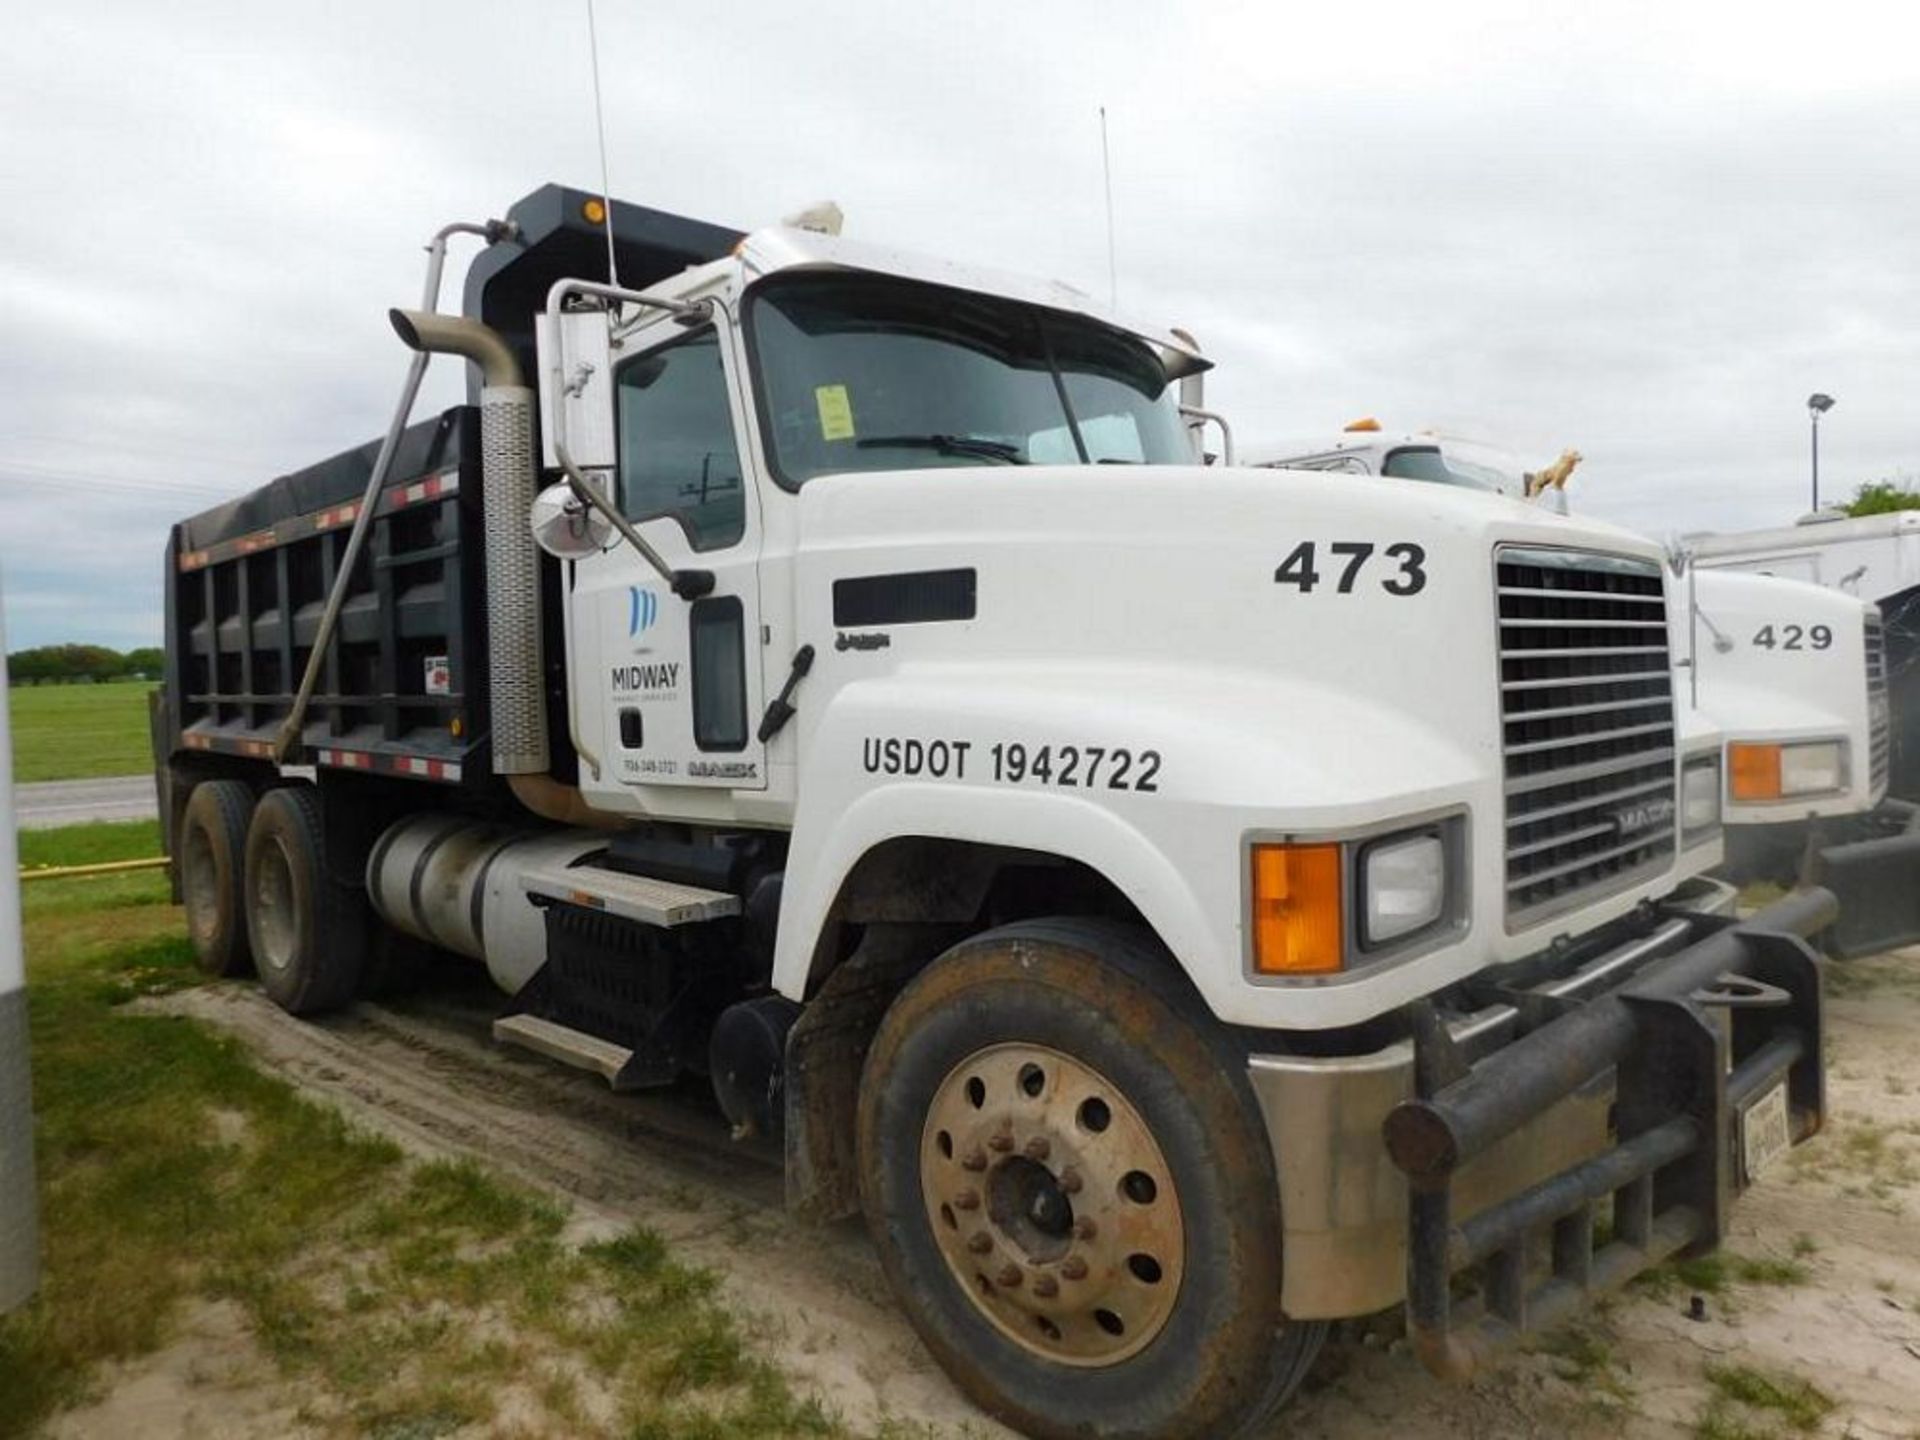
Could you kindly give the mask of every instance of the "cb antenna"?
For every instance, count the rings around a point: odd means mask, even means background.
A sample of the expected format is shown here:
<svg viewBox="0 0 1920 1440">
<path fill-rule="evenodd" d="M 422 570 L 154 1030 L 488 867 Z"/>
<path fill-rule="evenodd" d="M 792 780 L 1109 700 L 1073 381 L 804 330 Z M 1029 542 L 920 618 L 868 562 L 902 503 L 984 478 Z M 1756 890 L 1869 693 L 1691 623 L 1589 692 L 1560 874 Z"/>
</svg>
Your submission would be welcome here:
<svg viewBox="0 0 1920 1440">
<path fill-rule="evenodd" d="M 603 217 L 609 269 L 609 284 L 619 286 L 615 248 L 607 146 L 594 6 L 593 0 L 586 0 L 595 113 L 602 184 Z"/>
<path fill-rule="evenodd" d="M 1106 108 L 1103 104 L 1099 109 L 1102 150 L 1110 289 L 1110 305 L 1117 309 L 1117 268 L 1110 156 Z"/>
</svg>

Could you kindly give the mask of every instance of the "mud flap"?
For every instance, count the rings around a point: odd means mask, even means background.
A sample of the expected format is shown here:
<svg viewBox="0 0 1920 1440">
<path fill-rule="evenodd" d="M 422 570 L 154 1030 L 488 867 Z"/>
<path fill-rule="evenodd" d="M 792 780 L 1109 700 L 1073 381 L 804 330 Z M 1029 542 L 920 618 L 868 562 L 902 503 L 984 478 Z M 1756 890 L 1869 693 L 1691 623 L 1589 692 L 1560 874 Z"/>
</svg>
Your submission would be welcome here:
<svg viewBox="0 0 1920 1440">
<path fill-rule="evenodd" d="M 1834 894 L 1840 906 L 1839 918 L 1823 937 L 1824 948 L 1838 959 L 1858 958 L 1920 941 L 1920 808 L 1888 800 L 1875 818 L 1898 826 L 1894 833 L 1818 848 L 1813 852 L 1810 879 Z"/>
</svg>

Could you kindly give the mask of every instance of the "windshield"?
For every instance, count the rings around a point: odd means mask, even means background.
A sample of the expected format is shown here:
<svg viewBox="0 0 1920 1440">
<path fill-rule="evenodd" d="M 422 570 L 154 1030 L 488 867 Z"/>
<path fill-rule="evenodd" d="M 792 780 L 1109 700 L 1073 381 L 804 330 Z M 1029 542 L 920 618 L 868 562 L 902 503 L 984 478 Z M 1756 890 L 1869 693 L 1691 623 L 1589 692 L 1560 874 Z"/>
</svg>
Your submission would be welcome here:
<svg viewBox="0 0 1920 1440">
<path fill-rule="evenodd" d="M 1438 448 L 1404 447 L 1391 451 L 1382 465 L 1381 474 L 1388 477 L 1432 482 L 1482 490 L 1501 491 L 1506 488 L 1496 471 L 1470 462 L 1449 461 Z"/>
<path fill-rule="evenodd" d="M 749 321 L 765 441 L 775 477 L 791 488 L 823 473 L 975 465 L 1138 463 L 1193 464 L 1193 450 L 1160 360 L 1143 341 L 1086 319 L 986 296 L 877 276 L 815 274 L 772 280 L 752 294 Z"/>
</svg>

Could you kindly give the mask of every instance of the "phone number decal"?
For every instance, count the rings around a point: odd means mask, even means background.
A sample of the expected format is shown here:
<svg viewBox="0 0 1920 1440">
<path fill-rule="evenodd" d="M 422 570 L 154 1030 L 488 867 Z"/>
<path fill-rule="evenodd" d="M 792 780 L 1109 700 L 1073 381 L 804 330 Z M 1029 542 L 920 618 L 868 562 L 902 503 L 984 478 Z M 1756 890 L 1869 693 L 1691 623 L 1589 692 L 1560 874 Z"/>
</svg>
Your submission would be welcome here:
<svg viewBox="0 0 1920 1440">
<path fill-rule="evenodd" d="M 971 741 L 867 736 L 862 743 L 862 767 L 871 774 L 962 780 L 987 779 L 994 783 L 1156 793 L 1163 758 L 1158 750 L 1073 744 L 1032 744 L 1015 741 L 980 746 Z"/>
</svg>

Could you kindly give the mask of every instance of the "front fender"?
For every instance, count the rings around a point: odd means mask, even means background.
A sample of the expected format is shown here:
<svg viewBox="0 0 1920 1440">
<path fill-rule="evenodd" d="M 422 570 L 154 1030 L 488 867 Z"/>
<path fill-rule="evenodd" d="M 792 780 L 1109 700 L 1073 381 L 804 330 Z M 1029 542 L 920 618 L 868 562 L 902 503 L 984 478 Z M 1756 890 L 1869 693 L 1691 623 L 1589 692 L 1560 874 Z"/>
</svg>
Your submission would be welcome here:
<svg viewBox="0 0 1920 1440">
<path fill-rule="evenodd" d="M 1194 666 L 922 664 L 845 685 L 816 707 L 801 744 L 805 782 L 796 814 L 776 949 L 774 985 L 797 1000 L 810 988 L 817 938 L 850 874 L 872 848 L 899 837 L 926 837 L 1047 852 L 1091 867 L 1126 894 L 1178 960 L 1216 1016 L 1239 1024 L 1323 1026 L 1365 1018 L 1449 978 L 1414 980 L 1397 970 L 1392 999 L 1367 979 L 1299 990 L 1249 983 L 1243 962 L 1241 854 L 1247 835 L 1337 834 L 1447 807 L 1498 805 L 1493 757 L 1475 755 L 1420 719 L 1309 683 Z M 1455 947 L 1463 974 L 1473 947 Z"/>
</svg>

